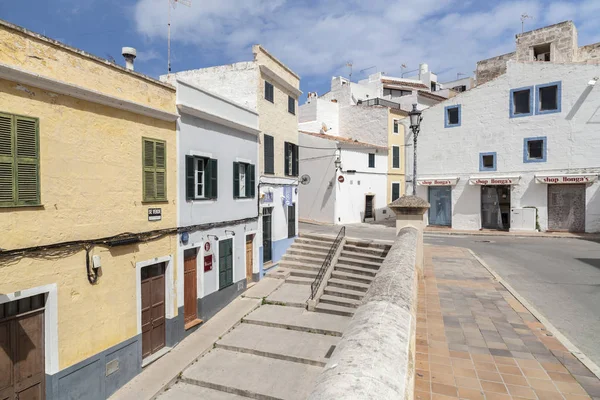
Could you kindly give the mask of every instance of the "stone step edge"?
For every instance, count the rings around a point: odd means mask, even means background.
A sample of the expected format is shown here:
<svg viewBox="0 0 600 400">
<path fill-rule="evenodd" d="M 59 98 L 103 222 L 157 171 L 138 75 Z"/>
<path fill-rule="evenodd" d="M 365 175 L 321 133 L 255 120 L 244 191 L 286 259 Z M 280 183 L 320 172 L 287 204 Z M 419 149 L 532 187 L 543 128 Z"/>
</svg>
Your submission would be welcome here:
<svg viewBox="0 0 600 400">
<path fill-rule="evenodd" d="M 316 312 L 326 313 L 336 315 L 352 317 L 355 313 L 355 309 L 353 308 L 341 306 L 325 303 L 319 303 L 315 308 Z"/>
<path fill-rule="evenodd" d="M 325 329 L 315 328 L 310 328 L 298 325 L 291 325 L 274 322 L 264 321 L 244 318 L 240 323 L 246 323 L 276 328 L 283 329 L 292 330 L 309 333 L 339 337 L 343 336 L 341 332 Z"/>
<path fill-rule="evenodd" d="M 239 352 L 263 357 L 276 359 L 284 361 L 293 362 L 300 364 L 304 364 L 311 365 L 319 367 L 323 367 L 327 364 L 321 361 L 313 360 L 306 358 L 293 356 L 277 353 L 268 352 L 249 348 L 230 345 L 220 344 L 218 341 L 215 345 L 215 347 L 234 352 Z"/>
<path fill-rule="evenodd" d="M 284 400 L 279 398 L 243 389 L 232 387 L 210 382 L 204 381 L 197 379 L 186 377 L 182 375 L 179 381 L 189 384 L 207 388 L 222 392 L 234 394 L 245 397 L 261 400 Z"/>
</svg>

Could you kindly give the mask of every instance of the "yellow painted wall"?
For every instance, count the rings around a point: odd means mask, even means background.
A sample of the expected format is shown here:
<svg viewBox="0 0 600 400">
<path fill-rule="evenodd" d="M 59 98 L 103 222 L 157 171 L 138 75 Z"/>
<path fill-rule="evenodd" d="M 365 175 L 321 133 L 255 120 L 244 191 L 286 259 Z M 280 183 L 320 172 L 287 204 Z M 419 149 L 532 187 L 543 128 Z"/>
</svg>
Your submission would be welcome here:
<svg viewBox="0 0 600 400">
<path fill-rule="evenodd" d="M 261 175 L 264 171 L 264 134 L 270 135 L 274 137 L 274 168 L 275 176 L 283 177 L 285 172 L 284 165 L 284 142 L 298 143 L 298 103 L 296 100 L 296 116 L 288 112 L 288 95 L 292 94 L 287 92 L 282 87 L 261 73 L 259 73 L 260 78 L 257 83 L 258 87 L 258 97 L 257 110 L 259 114 L 259 127 L 261 131 L 261 147 L 259 153 L 259 160 L 261 167 Z M 255 61 L 260 65 L 264 65 L 277 74 L 295 88 L 299 88 L 300 83 L 299 78 L 292 73 L 259 47 L 255 46 Z M 274 85 L 274 104 L 264 98 L 265 88 L 264 90 L 265 78 Z"/>
<path fill-rule="evenodd" d="M 0 23 L 0 63 L 9 65 L 50 78 L 62 81 L 68 80 L 69 83 L 101 92 L 105 94 L 133 101 L 166 111 L 176 113 L 175 91 L 168 89 L 168 85 L 149 79 L 143 78 L 141 74 L 133 74 L 108 62 L 86 56 L 80 51 L 20 29 L 12 28 L 5 23 Z"/>
<path fill-rule="evenodd" d="M 398 112 L 389 108 L 388 115 L 388 149 L 389 153 L 388 162 L 388 171 L 387 200 L 389 204 L 392 200 L 392 182 L 400 182 L 400 196 L 405 195 L 405 134 L 403 125 L 399 123 L 399 130 L 398 134 L 394 134 L 393 127 L 393 123 L 395 119 L 400 120 L 406 117 L 405 113 Z M 400 150 L 400 169 L 393 169 L 393 146 L 399 146 Z"/>
</svg>

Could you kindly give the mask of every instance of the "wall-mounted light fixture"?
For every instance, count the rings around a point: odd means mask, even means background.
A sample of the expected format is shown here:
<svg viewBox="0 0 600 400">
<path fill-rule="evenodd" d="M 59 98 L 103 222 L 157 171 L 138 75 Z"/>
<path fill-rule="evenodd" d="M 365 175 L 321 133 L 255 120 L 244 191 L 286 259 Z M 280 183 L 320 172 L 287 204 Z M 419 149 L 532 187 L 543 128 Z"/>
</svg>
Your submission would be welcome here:
<svg viewBox="0 0 600 400">
<path fill-rule="evenodd" d="M 599 79 L 600 81 L 600 77 L 595 77 L 589 81 L 588 84 L 590 86 L 594 86 L 598 81 Z"/>
<path fill-rule="evenodd" d="M 335 158 L 336 156 L 334 163 L 336 170 L 341 170 L 341 153 L 340 149 L 336 149 L 335 154 Z"/>
<path fill-rule="evenodd" d="M 207 238 L 213 237 L 217 242 L 219 239 L 219 237 L 215 235 L 209 234 L 207 234 Z"/>
<path fill-rule="evenodd" d="M 235 232 L 231 230 L 225 230 L 225 234 L 229 233 L 233 236 L 235 236 Z"/>
</svg>

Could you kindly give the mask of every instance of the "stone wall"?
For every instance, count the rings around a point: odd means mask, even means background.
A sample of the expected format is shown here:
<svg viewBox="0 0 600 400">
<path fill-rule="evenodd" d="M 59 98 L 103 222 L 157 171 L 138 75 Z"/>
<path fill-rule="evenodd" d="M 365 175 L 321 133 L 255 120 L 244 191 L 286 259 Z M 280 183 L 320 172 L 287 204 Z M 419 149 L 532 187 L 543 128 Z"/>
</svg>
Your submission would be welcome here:
<svg viewBox="0 0 600 400">
<path fill-rule="evenodd" d="M 550 43 L 551 58 L 550 62 L 564 63 L 576 61 L 578 53 L 577 36 L 577 31 L 572 21 L 567 21 L 558 24 L 552 25 L 539 29 L 523 33 L 516 36 L 516 60 L 520 62 L 534 61 L 533 45 L 534 46 Z"/>
<path fill-rule="evenodd" d="M 600 42 L 598 43 L 592 44 L 580 47 L 579 50 L 579 61 L 593 61 L 600 62 Z"/>
<path fill-rule="evenodd" d="M 400 231 L 396 240 L 348 327 L 322 374 L 318 377 L 315 388 L 308 398 L 312 400 L 331 399 L 412 399 L 414 382 L 414 347 L 416 324 L 416 302 L 417 290 L 416 251 L 418 231 L 414 228 L 405 228 Z"/>
<path fill-rule="evenodd" d="M 476 77 L 477 85 L 480 85 L 493 79 L 505 73 L 506 71 L 506 65 L 509 60 L 515 59 L 517 53 L 513 52 L 502 55 L 484 60 L 478 61 L 476 69 Z"/>
</svg>

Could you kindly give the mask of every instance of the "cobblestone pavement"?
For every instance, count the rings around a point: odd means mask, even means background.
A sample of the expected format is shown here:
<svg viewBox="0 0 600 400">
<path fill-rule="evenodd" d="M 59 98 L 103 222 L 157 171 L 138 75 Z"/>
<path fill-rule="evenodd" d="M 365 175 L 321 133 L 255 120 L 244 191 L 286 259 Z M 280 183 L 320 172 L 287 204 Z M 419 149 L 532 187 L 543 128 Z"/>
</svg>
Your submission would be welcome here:
<svg viewBox="0 0 600 400">
<path fill-rule="evenodd" d="M 415 399 L 489 399 L 538 399 L 542 400 L 565 399 L 600 399 L 600 381 L 554 337 L 546 330 L 543 325 L 502 286 L 487 271 L 465 248 L 430 246 L 425 251 L 424 277 L 419 283 L 416 360 Z"/>
</svg>

